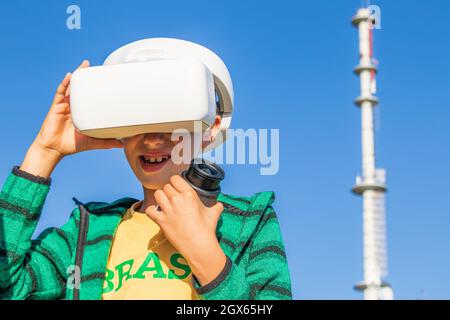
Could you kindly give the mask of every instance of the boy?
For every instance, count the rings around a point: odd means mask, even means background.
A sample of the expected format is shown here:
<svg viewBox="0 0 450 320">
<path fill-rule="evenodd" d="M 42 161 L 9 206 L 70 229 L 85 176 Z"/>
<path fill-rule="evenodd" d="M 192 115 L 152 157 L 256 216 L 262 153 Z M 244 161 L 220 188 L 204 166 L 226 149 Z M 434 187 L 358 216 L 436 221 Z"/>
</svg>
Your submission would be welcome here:
<svg viewBox="0 0 450 320">
<path fill-rule="evenodd" d="M 71 76 L 69 72 L 59 86 L 50 109 L 37 136 L 31 145 L 21 165 L 15 166 L 5 182 L 0 197 L 0 298 L 5 299 L 291 299 L 291 283 L 283 243 L 276 215 L 272 207 L 274 196 L 273 192 L 263 192 L 247 198 L 220 194 L 218 203 L 212 207 L 205 207 L 195 192 L 180 175 L 190 164 L 175 164 L 170 157 L 171 151 L 178 142 L 172 141 L 167 133 L 145 133 L 122 139 L 98 139 L 86 136 L 76 131 L 73 125 L 70 110 L 69 87 Z M 141 201 L 127 197 L 109 203 L 99 202 L 82 203 L 74 198 L 78 206 L 63 227 L 46 229 L 36 240 L 31 240 L 51 184 L 51 172 L 64 157 L 82 151 L 111 148 L 123 148 L 131 168 L 143 187 L 144 197 Z M 212 143 L 220 127 L 221 117 L 218 113 L 210 130 Z M 79 68 L 87 68 L 90 62 L 84 61 Z"/>
</svg>

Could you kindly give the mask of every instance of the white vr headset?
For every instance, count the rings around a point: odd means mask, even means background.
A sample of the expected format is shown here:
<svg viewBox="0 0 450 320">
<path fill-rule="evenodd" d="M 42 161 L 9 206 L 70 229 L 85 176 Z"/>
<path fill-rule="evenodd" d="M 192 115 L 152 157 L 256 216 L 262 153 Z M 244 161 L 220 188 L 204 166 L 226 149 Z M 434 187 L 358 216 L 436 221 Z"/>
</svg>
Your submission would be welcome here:
<svg viewBox="0 0 450 320">
<path fill-rule="evenodd" d="M 77 70 L 72 76 L 70 98 L 72 119 L 76 129 L 86 135 L 98 138 L 122 138 L 150 132 L 172 132 L 177 129 L 185 129 L 191 132 L 200 125 L 203 131 L 212 125 L 217 114 L 221 115 L 221 127 L 222 139 L 217 139 L 217 144 L 226 139 L 226 131 L 230 125 L 233 108 L 233 88 L 231 78 L 226 66 L 218 56 L 207 48 L 188 41 L 168 38 L 152 38 L 134 42 L 124 46 L 115 51 L 105 60 L 104 65 Z"/>
</svg>

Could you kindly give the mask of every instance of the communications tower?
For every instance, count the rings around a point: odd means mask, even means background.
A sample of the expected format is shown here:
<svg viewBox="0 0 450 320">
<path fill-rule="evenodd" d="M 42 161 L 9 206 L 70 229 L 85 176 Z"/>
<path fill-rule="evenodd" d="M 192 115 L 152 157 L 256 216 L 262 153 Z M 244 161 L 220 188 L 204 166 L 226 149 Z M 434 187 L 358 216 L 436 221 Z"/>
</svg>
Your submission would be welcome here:
<svg viewBox="0 0 450 320">
<path fill-rule="evenodd" d="M 359 30 L 359 42 L 360 60 L 354 71 L 360 77 L 360 96 L 355 100 L 355 104 L 361 109 L 362 162 L 362 175 L 357 177 L 352 191 L 363 198 L 363 256 L 364 280 L 356 285 L 355 289 L 363 291 L 365 300 L 393 300 L 393 292 L 390 286 L 382 280 L 387 274 L 386 236 L 385 217 L 385 194 L 386 190 L 385 179 L 385 170 L 376 167 L 373 111 L 379 100 L 374 95 L 376 90 L 375 77 L 377 70 L 373 57 L 373 16 L 368 8 L 360 8 L 352 19 L 352 24 Z"/>
</svg>

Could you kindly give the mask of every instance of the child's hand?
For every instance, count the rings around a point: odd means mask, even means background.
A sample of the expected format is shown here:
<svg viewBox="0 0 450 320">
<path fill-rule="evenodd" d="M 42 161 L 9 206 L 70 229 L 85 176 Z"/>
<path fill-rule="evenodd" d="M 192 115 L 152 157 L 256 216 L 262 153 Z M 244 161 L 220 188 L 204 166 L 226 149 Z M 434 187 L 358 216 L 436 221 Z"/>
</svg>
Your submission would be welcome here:
<svg viewBox="0 0 450 320">
<path fill-rule="evenodd" d="M 155 198 L 162 211 L 157 211 L 154 206 L 148 207 L 145 213 L 160 226 L 169 242 L 184 256 L 201 285 L 205 285 L 214 279 L 224 267 L 226 261 L 226 257 L 220 246 L 216 236 L 216 229 L 219 218 L 223 210 L 223 205 L 219 202 L 211 208 L 205 207 L 196 193 L 190 185 L 179 175 L 171 176 L 170 183 L 165 185 L 163 189 L 155 191 Z"/>
<path fill-rule="evenodd" d="M 40 130 L 33 144 L 42 149 L 50 152 L 61 158 L 67 155 L 83 151 L 95 149 L 106 149 L 118 147 L 122 147 L 122 143 L 115 139 L 98 139 L 86 136 L 76 131 L 72 122 L 70 106 L 70 92 L 69 87 L 72 74 L 68 72 L 57 89 L 53 102 Z M 84 60 L 78 69 L 89 67 L 89 61 Z"/>
<path fill-rule="evenodd" d="M 113 139 L 96 139 L 82 134 L 76 131 L 71 118 L 69 85 L 72 74 L 68 73 L 63 79 L 56 92 L 53 102 L 37 136 L 29 148 L 25 157 L 20 167 L 21 170 L 43 177 L 48 178 L 56 166 L 63 157 L 70 154 L 93 149 L 100 149 L 119 148 L 123 146 L 119 140 Z M 84 68 L 89 67 L 89 61 L 85 60 L 78 68 Z"/>
</svg>

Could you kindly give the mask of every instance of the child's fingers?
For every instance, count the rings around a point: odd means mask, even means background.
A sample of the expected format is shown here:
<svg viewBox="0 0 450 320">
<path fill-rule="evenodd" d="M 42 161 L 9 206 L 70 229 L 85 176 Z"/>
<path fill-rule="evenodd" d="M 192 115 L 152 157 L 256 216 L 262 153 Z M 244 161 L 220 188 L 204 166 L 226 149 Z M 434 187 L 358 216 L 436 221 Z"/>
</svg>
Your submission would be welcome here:
<svg viewBox="0 0 450 320">
<path fill-rule="evenodd" d="M 160 189 L 155 191 L 154 196 L 157 203 L 161 209 L 164 213 L 169 213 L 172 211 L 172 207 L 170 201 L 163 190 Z"/>
<path fill-rule="evenodd" d="M 66 89 L 69 86 L 72 75 L 72 73 L 68 72 L 70 73 L 67 73 L 62 82 L 62 84 Z"/>
<path fill-rule="evenodd" d="M 90 62 L 87 60 L 83 60 L 81 64 L 79 65 L 75 71 L 81 69 L 86 68 L 90 66 Z M 69 81 L 67 90 L 66 91 L 65 96 L 67 96 L 67 98 L 70 94 L 70 88 L 69 83 L 70 85 L 70 81 Z"/>
<path fill-rule="evenodd" d="M 173 186 L 178 192 L 184 192 L 192 190 L 192 188 L 182 177 L 178 175 L 175 175 L 170 178 L 170 182 Z"/>
<path fill-rule="evenodd" d="M 164 221 L 164 213 L 161 213 L 163 212 L 157 210 L 155 206 L 151 206 L 149 207 L 148 207 L 146 211 L 145 210 L 146 215 L 154 221 L 159 225 Z"/>
<path fill-rule="evenodd" d="M 69 104 L 65 102 L 61 102 L 63 103 L 54 104 L 52 107 L 52 114 L 60 114 L 64 115 L 70 112 Z"/>
<path fill-rule="evenodd" d="M 72 75 L 72 73 L 67 73 L 64 78 L 61 82 L 56 91 L 54 99 L 52 103 L 52 105 L 60 103 L 64 100 L 64 98 L 70 94 L 70 87 L 69 89 L 70 82 Z M 91 63 L 87 60 L 83 60 L 81 64 L 78 66 L 76 70 L 89 67 Z"/>
<path fill-rule="evenodd" d="M 175 189 L 171 184 L 166 184 L 163 188 L 163 190 L 169 200 L 172 200 L 173 197 L 178 195 L 181 194 L 177 191 Z"/>
<path fill-rule="evenodd" d="M 79 69 L 86 68 L 90 66 L 90 64 L 89 60 L 85 59 L 86 60 L 83 60 L 81 64 L 78 66 L 77 70 Z"/>
<path fill-rule="evenodd" d="M 56 91 L 52 104 L 53 105 L 63 102 L 64 98 L 65 98 L 67 89 L 70 82 L 70 79 L 72 74 L 71 73 L 67 73 L 64 78 L 61 82 Z"/>
</svg>

